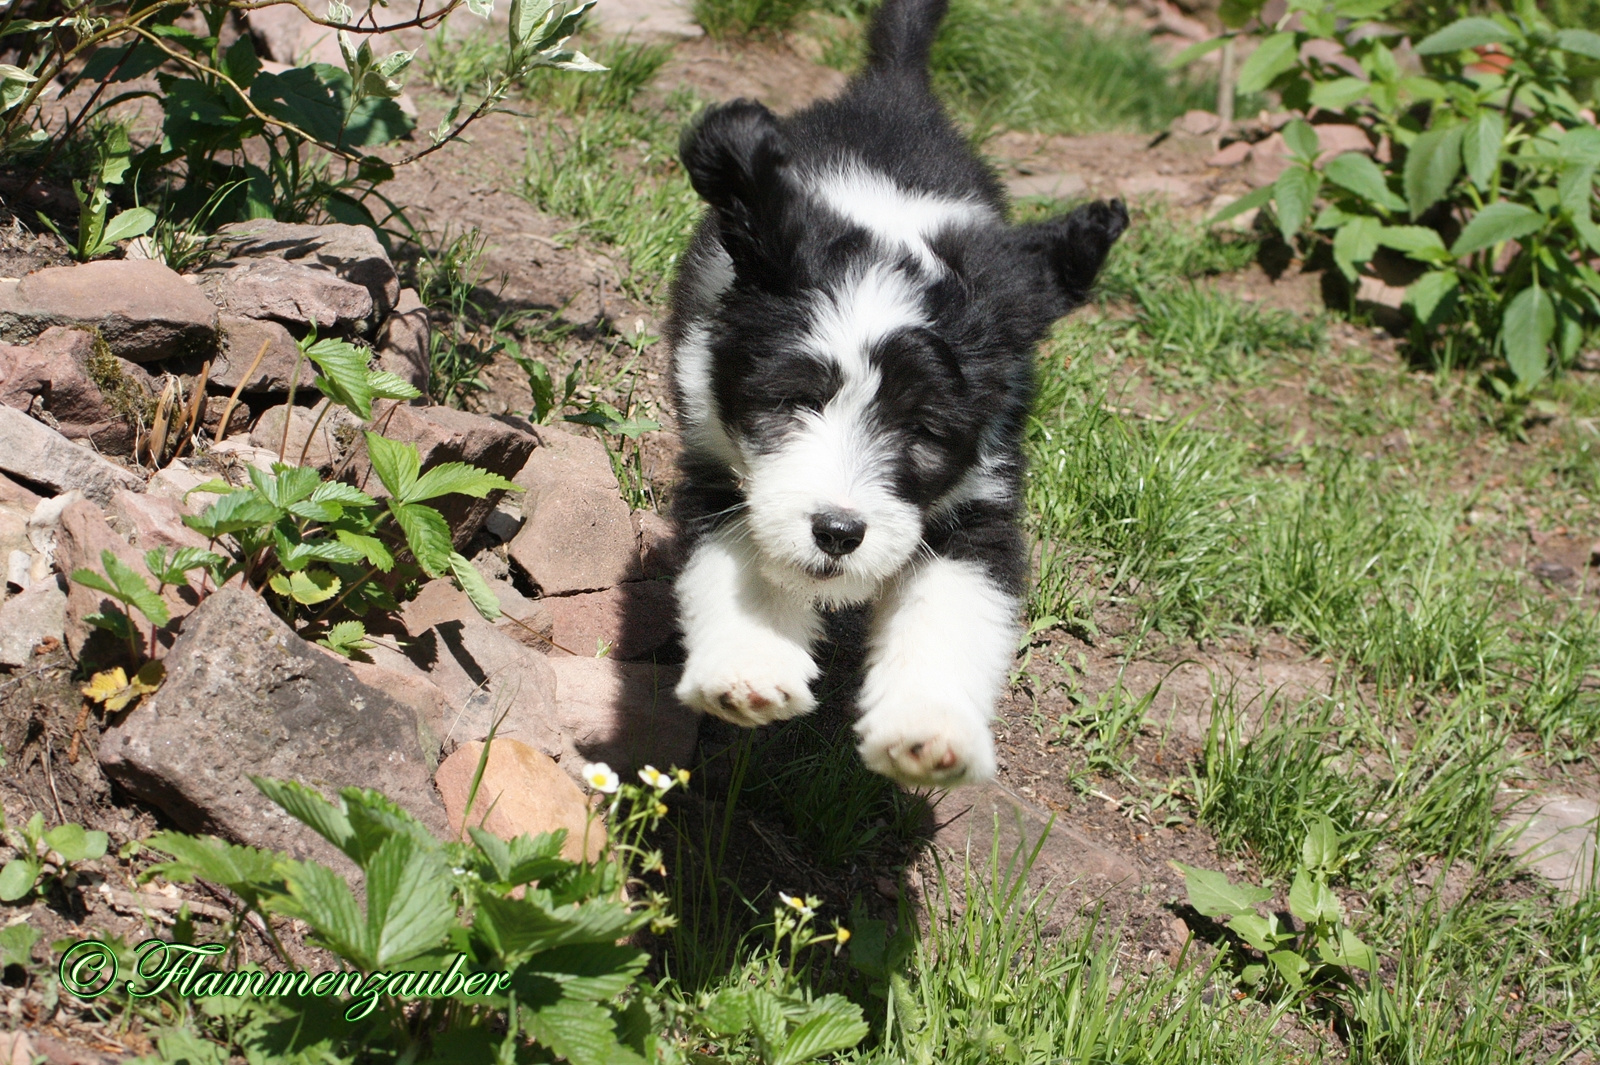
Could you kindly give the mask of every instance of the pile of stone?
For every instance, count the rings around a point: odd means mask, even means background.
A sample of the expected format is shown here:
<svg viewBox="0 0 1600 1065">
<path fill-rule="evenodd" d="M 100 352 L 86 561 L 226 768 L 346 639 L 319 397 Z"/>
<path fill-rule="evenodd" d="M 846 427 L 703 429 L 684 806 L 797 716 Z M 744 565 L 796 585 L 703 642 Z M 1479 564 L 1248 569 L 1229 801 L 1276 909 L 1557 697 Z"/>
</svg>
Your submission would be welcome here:
<svg viewBox="0 0 1600 1065">
<path fill-rule="evenodd" d="M 622 769 L 689 764 L 699 721 L 670 697 L 677 674 L 670 528 L 651 513 L 630 513 L 600 441 L 552 428 L 430 405 L 424 400 L 376 405 L 371 425 L 418 448 L 424 469 L 443 462 L 470 462 L 513 480 L 523 492 L 439 500 L 457 540 L 497 591 L 505 616 L 491 624 L 447 581 L 433 581 L 385 628 L 368 618 L 378 643 L 363 661 L 348 661 L 298 637 L 253 591 L 232 585 L 203 597 L 186 588 L 165 593 L 174 620 L 155 636 L 168 670 L 162 689 L 108 722 L 98 746 L 102 768 L 131 794 L 161 807 L 179 826 L 334 860 L 332 855 L 257 795 L 248 774 L 296 778 L 328 791 L 350 785 L 382 789 L 442 832 L 465 816 L 460 767 L 492 729 L 508 754 L 492 758 L 482 794 L 506 798 L 501 810 L 544 811 L 541 825 L 496 814 L 500 828 L 536 831 L 581 820 L 582 796 L 572 780 L 590 760 Z M 79 566 L 99 570 L 106 549 L 142 573 L 145 550 L 207 545 L 182 519 L 215 498 L 187 492 L 218 476 L 242 484 L 245 467 L 299 459 L 380 493 L 365 458 L 361 423 L 340 407 L 319 421 L 307 364 L 296 369 L 300 337 L 338 336 L 371 346 L 375 364 L 428 391 L 429 320 L 416 293 L 403 289 L 384 247 L 362 227 L 289 225 L 268 221 L 228 226 L 221 235 L 226 258 L 184 276 L 155 261 L 128 259 L 52 268 L 0 282 L 0 592 L 0 669 L 24 669 L 59 648 L 93 666 L 98 632 L 87 621 L 106 597 L 66 579 Z M 152 416 L 162 392 L 181 396 L 182 439 L 152 443 Z"/>
</svg>

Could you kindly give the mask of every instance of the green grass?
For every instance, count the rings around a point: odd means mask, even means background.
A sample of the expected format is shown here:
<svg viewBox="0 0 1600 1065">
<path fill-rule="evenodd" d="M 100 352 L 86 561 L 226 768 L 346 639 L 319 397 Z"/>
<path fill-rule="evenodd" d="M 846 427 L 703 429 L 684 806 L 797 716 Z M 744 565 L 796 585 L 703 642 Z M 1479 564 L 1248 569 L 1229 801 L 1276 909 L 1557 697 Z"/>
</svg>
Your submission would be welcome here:
<svg viewBox="0 0 1600 1065">
<path fill-rule="evenodd" d="M 696 22 L 714 39 L 722 39 L 780 33 L 789 30 L 803 14 L 818 7 L 815 0 L 693 0 L 692 13 Z"/>
</svg>

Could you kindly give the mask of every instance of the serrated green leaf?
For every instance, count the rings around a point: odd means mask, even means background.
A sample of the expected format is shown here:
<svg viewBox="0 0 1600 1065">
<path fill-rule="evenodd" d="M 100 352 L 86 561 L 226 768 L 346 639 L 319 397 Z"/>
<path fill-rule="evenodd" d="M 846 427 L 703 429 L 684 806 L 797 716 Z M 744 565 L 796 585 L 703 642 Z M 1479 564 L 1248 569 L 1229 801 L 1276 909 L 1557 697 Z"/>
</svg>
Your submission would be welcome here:
<svg viewBox="0 0 1600 1065">
<path fill-rule="evenodd" d="M 1404 210 L 1407 202 L 1389 189 L 1384 173 L 1372 159 L 1363 153 L 1351 151 L 1340 155 L 1329 161 L 1323 170 L 1325 177 L 1335 184 L 1388 211 Z"/>
<path fill-rule="evenodd" d="M 360 553 L 366 562 L 378 568 L 380 572 L 388 573 L 393 567 L 395 559 L 386 545 L 376 537 L 343 529 L 335 529 L 334 533 L 339 542 Z"/>
<path fill-rule="evenodd" d="M 280 863 L 285 856 L 266 850 L 229 843 L 215 837 L 199 838 L 176 832 L 160 832 L 146 841 L 148 846 L 171 857 L 173 861 L 155 864 L 142 874 L 147 877 L 158 875 L 177 882 L 191 882 L 198 877 L 220 884 L 241 897 L 249 905 L 254 905 L 264 891 L 274 888 L 281 879 Z"/>
<path fill-rule="evenodd" d="M 1462 152 L 1465 169 L 1476 187 L 1483 191 L 1489 188 L 1498 168 L 1505 134 L 1504 120 L 1498 111 L 1485 107 L 1467 124 L 1463 135 Z"/>
<path fill-rule="evenodd" d="M 868 1034 L 869 1028 L 863 1019 L 860 1007 L 837 994 L 829 994 L 816 1003 L 824 1010 L 803 1023 L 791 1033 L 774 1065 L 796 1065 L 832 1053 L 847 1050 L 858 1045 Z"/>
<path fill-rule="evenodd" d="M 1305 223 L 1321 185 L 1321 176 L 1314 171 L 1300 166 L 1290 166 L 1278 178 L 1273 187 L 1273 196 L 1280 230 L 1286 242 L 1292 242 Z"/>
<path fill-rule="evenodd" d="M 391 372 L 385 371 L 375 371 L 370 374 L 368 381 L 374 398 L 402 400 L 417 398 L 421 395 L 420 391 L 408 382 Z"/>
<path fill-rule="evenodd" d="M 1291 32 L 1275 33 L 1263 40 L 1240 68 L 1236 84 L 1239 92 L 1254 93 L 1264 90 L 1281 74 L 1298 64 L 1298 47 L 1295 34 Z"/>
<path fill-rule="evenodd" d="M 342 958 L 363 970 L 381 969 L 354 896 L 346 880 L 327 867 L 315 862 L 293 863 L 286 880 L 289 892 L 293 899 L 292 913 L 311 926 L 313 937 Z"/>
<path fill-rule="evenodd" d="M 351 657 L 354 652 L 368 649 L 373 646 L 366 638 L 365 626 L 359 621 L 349 620 L 333 625 L 325 636 L 316 642 L 346 657 Z"/>
<path fill-rule="evenodd" d="M 354 860 L 359 860 L 355 835 L 346 814 L 318 792 L 296 781 L 280 781 L 265 777 L 251 776 L 250 781 L 270 800 L 323 837 Z"/>
<path fill-rule="evenodd" d="M 486 620 L 495 621 L 501 616 L 501 607 L 497 596 L 471 561 L 458 553 L 452 552 L 449 557 L 449 567 L 458 587 L 466 594 L 473 605 Z"/>
<path fill-rule="evenodd" d="M 343 515 L 343 507 L 331 502 L 308 500 L 300 500 L 290 505 L 287 509 L 290 514 L 313 522 L 326 523 L 338 520 Z"/>
<path fill-rule="evenodd" d="M 1413 219 L 1420 217 L 1427 209 L 1444 197 L 1462 168 L 1461 148 L 1465 127 L 1458 125 L 1431 129 L 1418 136 L 1409 149 L 1403 172 L 1405 196 Z"/>
<path fill-rule="evenodd" d="M 270 587 L 279 594 L 290 598 L 303 605 L 315 605 L 333 598 L 340 591 L 341 581 L 337 576 L 327 570 L 303 570 L 294 572 L 274 575 L 269 582 Z"/>
<path fill-rule="evenodd" d="M 756 1035 L 763 1059 L 770 1061 L 778 1056 L 786 1040 L 787 1025 L 781 1004 L 775 995 L 763 988 L 750 988 L 749 1011 L 751 1027 Z"/>
<path fill-rule="evenodd" d="M 389 968 L 437 946 L 458 916 L 450 895 L 450 887 L 439 852 L 419 848 L 411 836 L 396 834 L 386 839 L 366 861 L 367 911 L 367 941 L 373 952 L 373 960 L 378 967 Z"/>
<path fill-rule="evenodd" d="M 518 968 L 519 980 L 529 977 L 544 978 L 558 982 L 567 997 L 599 1002 L 609 1001 L 625 991 L 649 961 L 649 954 L 634 947 L 612 944 L 573 944 L 539 952 Z"/>
<path fill-rule="evenodd" d="M 1511 299 L 1504 312 L 1499 340 L 1508 364 L 1519 384 L 1529 388 L 1543 378 L 1548 370 L 1548 346 L 1555 329 L 1555 308 L 1547 292 L 1539 285 L 1533 283 Z"/>
<path fill-rule="evenodd" d="M 156 627 L 164 626 L 170 619 L 170 613 L 164 601 L 140 574 L 124 562 L 109 548 L 102 551 L 102 567 L 115 588 L 112 594 L 124 603 L 137 609 Z"/>
<path fill-rule="evenodd" d="M 119 641 L 128 641 L 134 639 L 137 635 L 132 622 L 125 613 L 119 610 L 98 611 L 85 615 L 84 620 L 93 627 L 106 631 Z"/>
<path fill-rule="evenodd" d="M 418 503 L 449 494 L 461 494 L 483 499 L 489 492 L 497 490 L 514 490 L 518 487 L 507 479 L 466 463 L 452 462 L 438 465 L 425 472 L 400 499 L 406 503 Z"/>
<path fill-rule="evenodd" d="M 1450 250 L 1453 257 L 1462 258 L 1508 240 L 1521 238 L 1542 228 L 1546 220 L 1542 214 L 1528 207 L 1502 200 L 1489 205 L 1472 217 Z"/>
<path fill-rule="evenodd" d="M 1252 913 L 1256 905 L 1272 899 L 1272 892 L 1264 888 L 1232 884 L 1222 872 L 1201 869 L 1171 861 L 1172 866 L 1184 875 L 1189 902 L 1200 913 L 1209 917 L 1216 917 L 1224 914 L 1239 915 Z"/>
<path fill-rule="evenodd" d="M 1511 42 L 1514 38 L 1513 32 L 1492 19 L 1481 17 L 1467 17 L 1456 21 L 1426 37 L 1414 47 L 1419 55 L 1438 55 L 1458 52 L 1488 44 Z"/>
<path fill-rule="evenodd" d="M 228 534 L 257 529 L 274 524 L 283 515 L 283 511 L 272 504 L 270 500 L 255 491 L 244 489 L 223 496 L 208 506 L 199 516 L 182 515 L 183 523 L 212 539 Z"/>
<path fill-rule="evenodd" d="M 306 357 L 316 364 L 321 373 L 317 383 L 320 390 L 332 401 L 344 405 L 363 420 L 371 419 L 371 403 L 373 396 L 368 365 L 372 353 L 347 341 L 334 338 L 324 338 L 304 349 Z"/>
<path fill-rule="evenodd" d="M 524 1030 L 540 1044 L 548 1048 L 573 1065 L 644 1065 L 644 1059 L 618 1042 L 614 1019 L 610 1011 L 599 1005 L 567 999 L 562 999 L 551 1005 L 523 1014 Z"/>
<path fill-rule="evenodd" d="M 391 440 L 369 431 L 364 434 L 372 467 L 391 496 L 403 499 L 417 481 L 420 468 L 420 456 L 414 445 Z"/>
<path fill-rule="evenodd" d="M 311 501 L 336 503 L 342 506 L 372 506 L 376 504 L 375 499 L 351 485 L 337 480 L 320 483 L 310 496 Z"/>
<path fill-rule="evenodd" d="M 440 577 L 450 570 L 450 557 L 454 552 L 448 525 L 444 518 L 436 509 L 422 504 L 404 503 L 390 499 L 389 508 L 405 535 L 407 544 L 420 567 L 431 577 Z"/>
</svg>

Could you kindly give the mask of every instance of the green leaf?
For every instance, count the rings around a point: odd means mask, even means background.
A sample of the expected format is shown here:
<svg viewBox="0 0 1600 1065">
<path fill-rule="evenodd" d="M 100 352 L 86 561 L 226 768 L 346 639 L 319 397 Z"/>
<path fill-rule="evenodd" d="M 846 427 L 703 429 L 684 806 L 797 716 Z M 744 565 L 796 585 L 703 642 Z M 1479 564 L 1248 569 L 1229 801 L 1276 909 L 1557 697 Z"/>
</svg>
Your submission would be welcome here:
<svg viewBox="0 0 1600 1065">
<path fill-rule="evenodd" d="M 1222 0 L 1217 12 L 1224 26 L 1233 29 L 1241 28 L 1252 19 L 1259 16 L 1265 5 L 1266 0 Z"/>
<path fill-rule="evenodd" d="M 1369 83 L 1360 77 L 1348 76 L 1329 81 L 1315 84 L 1310 92 L 1310 101 L 1314 106 L 1331 111 L 1342 111 L 1354 104 L 1369 92 Z"/>
<path fill-rule="evenodd" d="M 1275 920 L 1263 917 L 1252 912 L 1235 915 L 1225 925 L 1235 932 L 1250 946 L 1265 953 L 1276 948 L 1278 941 Z"/>
<path fill-rule="evenodd" d="M 452 552 L 449 557 L 449 566 L 459 588 L 466 594 L 473 605 L 486 620 L 495 621 L 501 616 L 501 607 L 497 596 L 471 561 L 458 553 Z"/>
<path fill-rule="evenodd" d="M 1378 242 L 1381 246 L 1400 251 L 1419 261 L 1445 263 L 1453 261 L 1440 236 L 1435 230 L 1424 226 L 1385 226 L 1379 233 Z"/>
<path fill-rule="evenodd" d="M 372 371 L 367 379 L 373 398 L 404 400 L 416 398 L 421 395 L 420 391 L 408 382 L 390 371 Z"/>
<path fill-rule="evenodd" d="M 1232 884 L 1222 872 L 1201 869 L 1171 861 L 1172 866 L 1183 874 L 1190 904 L 1204 916 L 1215 917 L 1225 914 L 1240 915 L 1252 913 L 1256 905 L 1271 900 L 1273 892 L 1268 889 Z"/>
<path fill-rule="evenodd" d="M 366 638 L 366 633 L 363 623 L 353 620 L 337 623 L 331 627 L 327 635 L 316 642 L 346 657 L 351 657 L 355 651 L 364 650 L 373 646 Z"/>
<path fill-rule="evenodd" d="M 1444 128 L 1435 128 L 1421 134 L 1410 147 L 1403 170 L 1403 184 L 1412 219 L 1417 218 L 1446 194 L 1462 166 L 1461 145 L 1464 135 L 1464 126 L 1457 125 Z"/>
<path fill-rule="evenodd" d="M 1555 42 L 1557 47 L 1567 52 L 1584 56 L 1588 58 L 1600 60 L 1600 34 L 1584 29 L 1570 28 L 1558 31 Z"/>
<path fill-rule="evenodd" d="M 231 533 L 257 529 L 274 524 L 282 516 L 283 511 L 257 492 L 246 489 L 228 493 L 208 506 L 199 516 L 184 515 L 182 519 L 185 524 L 212 539 Z"/>
<path fill-rule="evenodd" d="M 348 72 L 330 65 L 318 63 L 309 66 L 293 68 L 276 74 L 265 72 L 258 74 L 249 90 L 252 102 L 268 115 L 299 127 L 322 143 L 347 148 L 375 147 L 399 139 L 414 128 L 414 123 L 393 100 L 369 97 L 350 107 L 352 82 Z"/>
<path fill-rule="evenodd" d="M 44 835 L 45 844 L 65 861 L 74 862 L 98 859 L 105 854 L 108 842 L 107 833 L 99 831 L 86 831 L 82 826 L 75 823 L 65 823 L 51 830 Z"/>
<path fill-rule="evenodd" d="M 212 569 L 226 564 L 227 559 L 213 552 L 193 547 L 185 547 L 175 550 L 169 562 L 166 548 L 158 548 L 147 552 L 144 561 L 152 576 L 160 583 L 178 585 L 186 583 L 185 573 L 195 569 Z"/>
<path fill-rule="evenodd" d="M 1324 176 L 1331 182 L 1388 211 L 1400 210 L 1406 206 L 1405 201 L 1390 190 L 1383 172 L 1373 160 L 1363 153 L 1353 151 L 1340 154 L 1328 162 L 1323 169 Z"/>
<path fill-rule="evenodd" d="M 403 500 L 417 480 L 420 467 L 419 453 L 414 445 L 391 440 L 369 431 L 364 434 L 372 467 L 391 496 Z"/>
<path fill-rule="evenodd" d="M 1462 145 L 1462 152 L 1465 169 L 1476 187 L 1483 191 L 1488 189 L 1498 169 L 1505 133 L 1504 120 L 1498 111 L 1485 107 L 1466 125 Z"/>
<path fill-rule="evenodd" d="M 175 859 L 152 867 L 144 875 L 160 875 L 177 882 L 191 882 L 198 877 L 217 883 L 236 893 L 248 903 L 258 898 L 264 888 L 275 886 L 281 878 L 279 864 L 283 856 L 270 851 L 229 843 L 214 837 L 196 837 L 174 832 L 160 832 L 145 842 L 152 848 Z"/>
<path fill-rule="evenodd" d="M 333 502 L 345 507 L 356 506 L 372 506 L 377 504 L 375 499 L 351 485 L 340 481 L 321 482 L 311 494 L 310 500 L 314 502 Z"/>
<path fill-rule="evenodd" d="M 850 1049 L 859 1044 L 870 1031 L 863 1019 L 860 1007 L 837 994 L 829 994 L 815 1003 L 824 1010 L 803 1023 L 790 1035 L 774 1065 L 796 1065 L 833 1053 Z"/>
<path fill-rule="evenodd" d="M 1237 80 L 1237 91 L 1244 93 L 1255 93 L 1264 90 L 1281 74 L 1298 64 L 1298 47 L 1295 34 L 1291 32 L 1275 33 L 1263 40 L 1240 68 Z"/>
<path fill-rule="evenodd" d="M 1187 47 L 1169 59 L 1165 64 L 1168 69 L 1179 69 L 1191 63 L 1201 57 L 1225 46 L 1230 38 L 1225 35 L 1199 41 Z"/>
<path fill-rule="evenodd" d="M 614 1019 L 610 1011 L 599 1005 L 564 998 L 549 1006 L 523 1015 L 524 1029 L 540 1044 L 548 1048 L 573 1065 L 644 1065 L 643 1059 L 618 1042 Z"/>
<path fill-rule="evenodd" d="M 453 462 L 438 465 L 424 473 L 400 499 L 406 503 L 417 503 L 448 494 L 461 494 L 483 499 L 489 492 L 497 490 L 518 490 L 514 483 L 500 476 L 466 463 Z"/>
<path fill-rule="evenodd" d="M 394 566 L 394 558 L 386 545 L 376 537 L 343 529 L 335 529 L 334 533 L 339 542 L 360 553 L 365 561 L 387 574 Z"/>
<path fill-rule="evenodd" d="M 1285 240 L 1291 243 L 1306 221 L 1321 185 L 1321 176 L 1313 170 L 1300 166 L 1291 166 L 1278 177 L 1272 188 L 1280 230 Z"/>
<path fill-rule="evenodd" d="M 1528 207 L 1502 200 L 1489 205 L 1472 217 L 1449 251 L 1458 259 L 1506 241 L 1523 237 L 1542 228 L 1546 220 L 1544 215 Z"/>
<path fill-rule="evenodd" d="M 296 781 L 280 781 L 265 777 L 251 776 L 250 781 L 270 800 L 323 837 L 354 860 L 359 861 L 359 854 L 353 829 L 346 814 L 318 792 Z"/>
<path fill-rule="evenodd" d="M 108 222 L 100 238 L 100 248 L 108 250 L 119 242 L 145 235 L 155 224 L 157 219 L 154 211 L 145 207 L 136 207 L 122 211 Z"/>
<path fill-rule="evenodd" d="M 777 1057 L 786 1041 L 787 1024 L 781 1004 L 775 995 L 763 988 L 751 988 L 749 1004 L 751 1026 L 756 1035 L 763 1058 L 770 1061 Z"/>
<path fill-rule="evenodd" d="M 341 580 L 328 570 L 305 570 L 290 573 L 274 575 L 269 582 L 270 587 L 279 594 L 290 598 L 303 605 L 315 605 L 326 601 L 337 595 L 341 587 Z"/>
<path fill-rule="evenodd" d="M 450 894 L 450 885 L 438 852 L 421 849 L 409 835 L 395 834 L 383 842 L 365 863 L 367 894 L 367 943 L 371 946 L 375 964 L 386 969 L 437 946 L 456 919 L 457 911 Z"/>
<path fill-rule="evenodd" d="M 1314 161 L 1320 151 L 1320 141 L 1314 128 L 1307 122 L 1302 119 L 1295 119 L 1284 126 L 1281 132 L 1286 145 L 1294 155 L 1308 162 Z"/>
<path fill-rule="evenodd" d="M 310 925 L 314 938 L 345 960 L 364 970 L 380 968 L 350 886 L 344 878 L 327 867 L 315 862 L 294 863 L 286 881 L 294 905 L 285 908 Z"/>
<path fill-rule="evenodd" d="M 409 504 L 390 499 L 389 508 L 405 535 L 407 544 L 420 567 L 431 577 L 438 577 L 450 570 L 450 557 L 454 552 L 449 526 L 437 509 L 420 504 Z"/>
<path fill-rule="evenodd" d="M 1382 227 L 1378 219 L 1368 216 L 1358 216 L 1342 226 L 1335 234 L 1332 251 L 1336 263 L 1347 278 L 1354 280 L 1357 275 L 1357 265 L 1370 261 L 1376 251 L 1378 235 Z"/>
<path fill-rule="evenodd" d="M 1297 871 L 1289 893 L 1290 912 L 1298 919 L 1308 924 L 1317 923 L 1335 923 L 1343 919 L 1342 908 L 1336 896 L 1322 879 L 1303 868 Z"/>
<path fill-rule="evenodd" d="M 1318 952 L 1322 960 L 1328 964 L 1360 969 L 1371 973 L 1377 969 L 1377 958 L 1375 952 L 1349 929 L 1341 926 L 1338 930 L 1338 943 L 1330 942 L 1319 944 Z"/>
<path fill-rule="evenodd" d="M 83 580 L 75 573 L 74 578 L 100 591 L 107 592 L 123 603 L 137 609 L 158 629 L 170 620 L 170 613 L 164 601 L 138 572 L 124 562 L 108 548 L 102 551 L 102 566 L 110 580 L 109 585 L 105 582 L 93 583 Z"/>
<path fill-rule="evenodd" d="M 1269 953 L 1268 958 L 1290 988 L 1298 990 L 1304 986 L 1303 974 L 1310 969 L 1309 963 L 1293 950 L 1282 950 Z"/>
<path fill-rule="evenodd" d="M 22 898 L 31 892 L 42 871 L 42 864 L 36 860 L 12 859 L 0 871 L 0 901 L 11 902 Z"/>
<path fill-rule="evenodd" d="M 1510 42 L 1515 38 L 1513 32 L 1492 19 L 1481 17 L 1469 17 L 1458 20 L 1428 36 L 1415 46 L 1415 51 L 1421 55 L 1438 55 L 1458 52 L 1488 44 Z"/>
<path fill-rule="evenodd" d="M 1214 225 L 1231 219 L 1251 209 L 1262 207 L 1271 201 L 1274 191 L 1272 186 L 1266 186 L 1249 193 L 1222 208 L 1207 220 L 1207 225 Z"/>
<path fill-rule="evenodd" d="M 0 931 L 0 967 L 8 967 L 12 965 L 30 966 L 32 962 L 32 950 L 40 935 L 39 930 L 26 923 L 8 926 Z"/>
<path fill-rule="evenodd" d="M 1412 307 L 1419 321 L 1426 325 L 1436 324 L 1436 314 L 1445 304 L 1446 299 L 1455 292 L 1459 284 L 1459 275 L 1453 270 L 1435 270 L 1424 274 L 1406 289 L 1405 303 Z"/>
<path fill-rule="evenodd" d="M 1504 312 L 1499 339 L 1509 366 L 1518 383 L 1529 388 L 1543 378 L 1548 368 L 1548 344 L 1555 331 L 1555 310 L 1549 295 L 1537 284 L 1531 284 L 1513 297 Z"/>
<path fill-rule="evenodd" d="M 327 337 L 305 348 L 305 356 L 316 364 L 322 375 L 316 382 L 317 386 L 330 400 L 346 407 L 363 420 L 371 419 L 371 402 L 373 397 L 368 366 L 371 353 L 344 340 Z"/>
<path fill-rule="evenodd" d="M 1301 864 L 1309 870 L 1333 872 L 1337 867 L 1340 859 L 1338 831 L 1326 814 L 1316 813 L 1311 815 L 1301 850 Z"/>
<path fill-rule="evenodd" d="M 599 1002 L 609 1001 L 625 991 L 649 961 L 649 953 L 624 945 L 583 943 L 553 948 L 536 954 L 518 969 L 519 978 L 527 976 L 543 977 L 558 982 L 565 996 Z"/>
</svg>

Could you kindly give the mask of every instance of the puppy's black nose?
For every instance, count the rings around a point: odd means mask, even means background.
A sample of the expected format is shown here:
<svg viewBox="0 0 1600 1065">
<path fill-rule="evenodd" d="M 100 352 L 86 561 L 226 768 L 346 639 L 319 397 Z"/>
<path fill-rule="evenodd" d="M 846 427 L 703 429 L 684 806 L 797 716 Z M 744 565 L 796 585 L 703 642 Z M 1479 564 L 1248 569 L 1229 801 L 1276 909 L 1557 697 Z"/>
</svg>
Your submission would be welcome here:
<svg viewBox="0 0 1600 1065">
<path fill-rule="evenodd" d="M 818 547 L 827 554 L 835 558 L 850 554 L 862 544 L 867 525 L 852 513 L 843 511 L 823 511 L 813 516 L 812 523 L 813 537 Z"/>
</svg>

